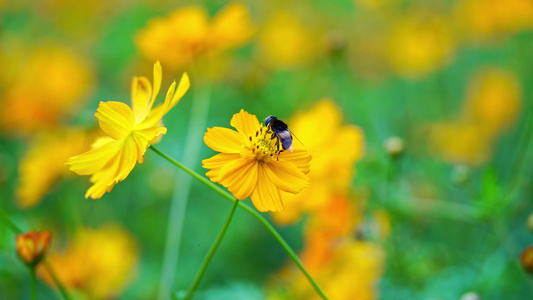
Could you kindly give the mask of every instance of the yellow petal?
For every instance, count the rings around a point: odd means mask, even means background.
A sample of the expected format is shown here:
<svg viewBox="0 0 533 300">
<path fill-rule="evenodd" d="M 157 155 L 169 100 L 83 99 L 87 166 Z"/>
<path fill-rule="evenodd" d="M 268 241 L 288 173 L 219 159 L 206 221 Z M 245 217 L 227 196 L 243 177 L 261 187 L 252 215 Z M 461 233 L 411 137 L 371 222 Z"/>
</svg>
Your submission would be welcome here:
<svg viewBox="0 0 533 300">
<path fill-rule="evenodd" d="M 208 159 L 202 160 L 203 168 L 210 169 L 206 174 L 213 182 L 219 182 L 218 177 L 221 169 L 230 162 L 236 160 L 241 156 L 237 154 L 220 153 Z"/>
<path fill-rule="evenodd" d="M 229 189 L 230 191 L 237 199 L 242 200 L 250 196 L 254 190 L 257 183 L 257 172 L 256 170 L 258 162 L 256 160 L 243 158 L 239 158 L 230 162 L 221 168 L 218 178 L 220 183 Z"/>
<path fill-rule="evenodd" d="M 154 89 L 152 94 L 151 95 L 151 101 L 150 110 L 159 92 L 161 86 L 162 78 L 162 69 L 161 65 L 159 61 L 155 61 L 157 62 L 154 64 L 153 73 L 153 77 Z"/>
<path fill-rule="evenodd" d="M 121 102 L 109 101 L 111 102 L 101 102 L 95 116 L 98 118 L 100 127 L 108 135 L 117 140 L 124 138 L 131 133 L 134 127 L 135 118 L 132 109 L 127 105 Z"/>
<path fill-rule="evenodd" d="M 279 188 L 284 191 L 295 194 L 299 192 L 309 185 L 309 178 L 303 173 L 294 165 L 287 161 L 278 161 L 274 160 L 267 163 L 265 163 L 265 169 L 271 181 Z"/>
<path fill-rule="evenodd" d="M 148 128 L 141 130 L 135 130 L 132 135 L 135 145 L 137 149 L 137 161 L 141 164 L 144 160 L 144 155 L 147 149 L 150 145 L 152 140 L 156 139 L 158 136 L 166 134 L 167 130 L 165 127 L 159 126 Z"/>
<path fill-rule="evenodd" d="M 257 186 L 251 197 L 251 199 L 254 205 L 260 212 L 273 211 L 272 212 L 285 210 L 281 199 L 281 195 L 278 187 L 273 184 L 268 176 L 266 169 L 265 171 L 264 163 L 260 163 L 258 170 L 258 177 Z"/>
<path fill-rule="evenodd" d="M 311 155 L 308 154 L 306 150 L 300 149 L 296 149 L 292 152 L 284 151 L 279 155 L 279 160 L 281 161 L 285 160 L 290 162 L 294 165 L 302 172 L 305 174 L 308 174 L 310 170 L 310 165 Z"/>
<path fill-rule="evenodd" d="M 242 109 L 239 113 L 233 115 L 230 124 L 235 128 L 236 128 L 239 133 L 243 134 L 245 138 L 254 133 L 260 127 L 260 123 L 255 115 L 250 114 Z"/>
<path fill-rule="evenodd" d="M 174 106 L 178 104 L 178 103 L 188 90 L 190 87 L 190 81 L 189 77 L 187 73 L 183 73 L 177 88 L 175 92 L 173 92 L 173 94 L 172 98 L 168 99 L 168 103 L 166 98 L 165 100 L 166 108 L 164 114 L 171 110 Z M 173 88 L 173 86 L 170 87 Z"/>
<path fill-rule="evenodd" d="M 70 170 L 80 175 L 89 175 L 99 171 L 119 152 L 122 145 L 122 141 L 112 140 L 106 144 L 102 145 L 98 148 L 93 149 L 80 155 L 70 158 L 66 164 L 70 166 Z"/>
<path fill-rule="evenodd" d="M 241 147 L 243 143 L 242 135 L 235 131 L 230 129 L 219 127 L 215 127 L 211 128 L 208 128 L 206 133 L 204 135 L 204 141 L 208 147 L 218 152 L 229 153 L 238 153 L 241 151 Z"/>
<path fill-rule="evenodd" d="M 149 112 L 151 108 L 152 102 L 151 104 L 152 87 L 150 81 L 145 77 L 134 77 L 132 81 L 131 99 L 132 103 L 132 107 L 135 114 L 135 119 L 137 122 L 145 118 Z"/>
</svg>

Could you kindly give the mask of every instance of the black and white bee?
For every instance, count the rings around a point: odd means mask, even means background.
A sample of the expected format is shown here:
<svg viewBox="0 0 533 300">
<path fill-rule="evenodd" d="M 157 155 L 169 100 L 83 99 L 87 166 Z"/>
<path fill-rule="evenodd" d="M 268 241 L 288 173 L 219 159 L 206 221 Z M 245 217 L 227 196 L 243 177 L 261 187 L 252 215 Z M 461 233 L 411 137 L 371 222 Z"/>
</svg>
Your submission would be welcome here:
<svg viewBox="0 0 533 300">
<path fill-rule="evenodd" d="M 288 128 L 287 124 L 280 120 L 275 116 L 270 115 L 265 120 L 265 126 L 267 126 L 269 131 L 273 131 L 272 139 L 277 137 L 277 143 L 278 157 L 280 150 L 280 142 L 281 144 L 282 150 L 286 150 L 290 152 L 293 152 L 292 132 Z"/>
</svg>

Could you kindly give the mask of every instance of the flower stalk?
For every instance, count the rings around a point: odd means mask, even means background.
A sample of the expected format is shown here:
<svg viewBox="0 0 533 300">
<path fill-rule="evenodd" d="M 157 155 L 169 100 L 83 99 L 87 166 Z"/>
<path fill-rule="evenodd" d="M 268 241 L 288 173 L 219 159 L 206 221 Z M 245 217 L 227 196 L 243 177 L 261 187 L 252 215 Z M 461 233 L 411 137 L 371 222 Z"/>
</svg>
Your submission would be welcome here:
<svg viewBox="0 0 533 300">
<path fill-rule="evenodd" d="M 216 239 L 206 255 L 206 256 L 187 294 L 184 299 L 187 300 L 191 299 L 194 293 L 198 287 L 201 280 L 212 258 L 223 238 L 228 228 L 235 211 L 239 203 L 238 201 L 235 201 L 232 206 L 231 210 L 225 223 L 222 229 L 218 235 Z"/>
<path fill-rule="evenodd" d="M 268 230 L 288 254 L 303 273 L 312 285 L 317 293 L 324 299 L 327 299 L 324 293 L 306 270 L 297 255 L 271 224 L 258 213 L 247 205 L 242 203 L 230 194 L 207 179 L 198 174 L 159 150 L 153 146 L 150 146 L 150 149 L 174 165 L 181 169 L 219 194 L 236 205 L 240 207 L 253 216 Z"/>
</svg>

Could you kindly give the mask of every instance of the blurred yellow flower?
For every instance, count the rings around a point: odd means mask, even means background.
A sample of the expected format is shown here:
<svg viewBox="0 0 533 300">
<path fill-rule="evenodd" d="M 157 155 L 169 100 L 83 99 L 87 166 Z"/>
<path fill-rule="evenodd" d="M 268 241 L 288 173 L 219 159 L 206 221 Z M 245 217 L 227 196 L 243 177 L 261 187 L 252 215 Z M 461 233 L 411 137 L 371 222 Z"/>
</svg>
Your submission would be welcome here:
<svg viewBox="0 0 533 300">
<path fill-rule="evenodd" d="M 16 235 L 16 252 L 20 259 L 26 264 L 31 267 L 35 266 L 43 259 L 47 252 L 50 244 L 51 238 L 51 233 L 47 231 L 38 232 L 33 230 L 28 232 Z"/>
<path fill-rule="evenodd" d="M 274 221 L 284 224 L 297 222 L 303 213 L 317 211 L 323 208 L 334 195 L 345 194 L 352 182 L 355 172 L 354 163 L 363 157 L 365 150 L 365 145 L 363 131 L 356 125 L 342 125 L 342 115 L 339 109 L 331 99 L 323 99 L 308 111 L 296 114 L 290 121 L 290 128 L 313 157 L 311 164 L 312 171 L 309 175 L 310 179 L 310 187 L 299 194 L 293 195 L 287 195 L 286 205 L 287 209 L 283 212 L 273 214 Z"/>
<path fill-rule="evenodd" d="M 393 23 L 389 37 L 388 52 L 388 56 L 391 67 L 398 75 L 409 77 L 421 77 L 436 70 L 446 64 L 452 55 L 455 48 L 455 43 L 451 28 L 447 19 L 441 16 L 421 13 L 414 13 Z"/>
<path fill-rule="evenodd" d="M 47 132 L 37 137 L 35 141 L 30 145 L 29 150 L 21 159 L 19 165 L 19 184 L 16 191 L 17 204 L 22 208 L 29 208 L 38 204 L 47 193 L 55 181 L 60 177 L 68 174 L 68 169 L 65 165 L 69 157 L 86 150 L 89 148 L 89 142 L 84 131 L 79 129 L 66 129 Z"/>
<path fill-rule="evenodd" d="M 255 31 L 250 23 L 249 11 L 242 3 L 231 3 L 221 10 L 210 23 L 206 9 L 202 7 L 188 7 L 176 10 L 167 17 L 163 18 L 155 18 L 150 21 L 147 26 L 139 32 L 136 38 L 136 44 L 141 54 L 150 60 L 159 59 L 167 66 L 173 69 L 182 68 L 188 64 L 201 58 L 219 53 L 226 50 L 238 47 L 249 41 Z"/>
<path fill-rule="evenodd" d="M 126 178 L 137 162 L 142 163 L 144 159 L 144 152 L 157 137 L 166 134 L 167 129 L 161 123 L 163 116 L 177 104 L 190 87 L 189 76 L 184 73 L 177 88 L 175 82 L 170 86 L 164 102 L 154 108 L 154 103 L 160 89 L 162 77 L 161 64 L 157 61 L 154 65 L 154 89 L 146 77 L 134 77 L 132 84 L 132 108 L 121 102 L 101 102 L 95 116 L 99 120 L 100 128 L 108 135 L 96 140 L 92 146 L 92 150 L 69 159 L 68 164 L 71 170 L 80 175 L 91 175 L 90 180 L 93 184 L 84 195 L 95 199 L 99 198 L 106 192 L 111 191 L 115 184 Z"/>
<path fill-rule="evenodd" d="M 56 46 L 35 47 L 35 49 L 25 55 L 18 53 L 5 53 L 9 50 L 4 50 L 2 61 L 9 60 L 6 64 L 1 80 L 5 88 L 0 101 L 0 129 L 8 133 L 28 134 L 57 126 L 64 118 L 71 115 L 80 108 L 82 101 L 87 95 L 94 79 L 94 75 L 88 64 L 83 58 L 67 49 Z"/>
<path fill-rule="evenodd" d="M 429 126 L 428 136 L 431 147 L 434 152 L 448 162 L 473 166 L 483 164 L 491 158 L 493 145 L 500 135 L 514 123 L 519 115 L 522 99 L 521 87 L 517 79 L 513 74 L 497 69 L 489 69 L 481 70 L 469 83 L 466 98 L 462 109 L 461 120 L 440 122 Z"/>
<path fill-rule="evenodd" d="M 434 124 L 430 126 L 427 134 L 432 151 L 446 161 L 451 163 L 469 165 L 473 166 L 483 164 L 491 157 L 492 153 L 491 147 L 492 143 L 492 137 L 488 135 L 481 127 L 474 123 L 463 122 L 459 121 L 453 122 L 449 121 Z"/>
<path fill-rule="evenodd" d="M 134 277 L 134 273 L 138 260 L 138 251 L 136 243 L 132 236 L 124 230 L 114 225 L 105 225 L 98 229 L 83 228 L 78 230 L 73 238 L 62 251 L 52 251 L 46 260 L 52 267 L 61 283 L 68 289 L 81 293 L 91 299 L 110 299 L 118 297 L 124 288 Z M 48 284 L 54 287 L 54 283 L 46 268 L 40 268 L 37 274 Z"/>
<path fill-rule="evenodd" d="M 522 99 L 521 87 L 515 75 L 500 69 L 490 68 L 479 71 L 469 83 L 465 102 L 463 110 L 466 118 L 482 127 L 489 135 L 496 136 L 509 127 L 515 122 L 520 112 Z"/>
<path fill-rule="evenodd" d="M 268 16 L 258 38 L 258 56 L 262 64 L 268 68 L 278 69 L 286 69 L 297 68 L 307 64 L 318 58 L 325 50 L 325 45 L 324 34 L 319 30 L 315 24 L 316 20 L 306 23 L 292 12 L 286 11 L 278 11 Z"/>
<path fill-rule="evenodd" d="M 309 179 L 306 174 L 309 173 L 309 163 L 311 157 L 306 150 L 295 146 L 293 152 L 285 151 L 278 153 L 276 139 L 272 139 L 272 133 L 258 121 L 257 117 L 242 110 L 234 115 L 230 123 L 237 131 L 220 127 L 209 128 L 204 137 L 204 142 L 212 149 L 221 153 L 202 161 L 204 168 L 211 169 L 205 174 L 214 182 L 218 182 L 227 188 L 237 199 L 241 200 L 250 197 L 256 208 L 261 212 L 270 211 L 279 211 L 284 210 L 284 203 L 282 199 L 287 194 L 297 194 L 309 185 Z M 282 196 L 282 191 L 287 193 Z"/>
<path fill-rule="evenodd" d="M 456 1 L 457 5 L 455 10 L 456 20 L 460 32 L 464 34 L 466 38 L 471 38 L 484 40 L 499 35 L 518 32 L 522 30 L 529 30 L 533 29 L 533 2 L 529 0 L 464 0 L 462 1 Z"/>
</svg>

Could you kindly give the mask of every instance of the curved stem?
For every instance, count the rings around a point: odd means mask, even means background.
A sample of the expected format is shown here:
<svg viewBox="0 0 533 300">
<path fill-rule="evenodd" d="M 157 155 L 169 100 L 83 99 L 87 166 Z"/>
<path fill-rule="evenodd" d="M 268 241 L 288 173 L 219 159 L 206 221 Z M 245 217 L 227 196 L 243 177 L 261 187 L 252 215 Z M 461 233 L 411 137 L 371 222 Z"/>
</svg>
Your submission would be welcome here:
<svg viewBox="0 0 533 300">
<path fill-rule="evenodd" d="M 238 201 L 234 201 L 233 205 L 226 221 L 222 229 L 218 235 L 216 239 L 206 255 L 206 256 L 188 292 L 184 299 L 191 299 L 199 284 L 212 258 L 224 236 L 228 228 L 235 211 L 238 205 Z"/>
<path fill-rule="evenodd" d="M 317 293 L 324 299 L 328 299 L 327 298 L 318 285 L 312 278 L 306 270 L 297 255 L 287 243 L 279 234 L 272 225 L 257 212 L 247 205 L 242 203 L 231 195 L 209 180 L 193 171 L 151 145 L 150 149 L 174 165 L 178 167 L 222 196 L 231 202 L 235 203 L 253 216 L 262 223 L 265 227 L 274 237 L 289 255 L 291 258 L 304 274 L 312 285 Z"/>
<path fill-rule="evenodd" d="M 55 284 L 63 298 L 63 299 L 68 300 L 70 299 L 70 297 L 68 293 L 61 283 L 52 267 L 47 261 L 43 262 L 44 266 L 52 278 Z"/>
</svg>

